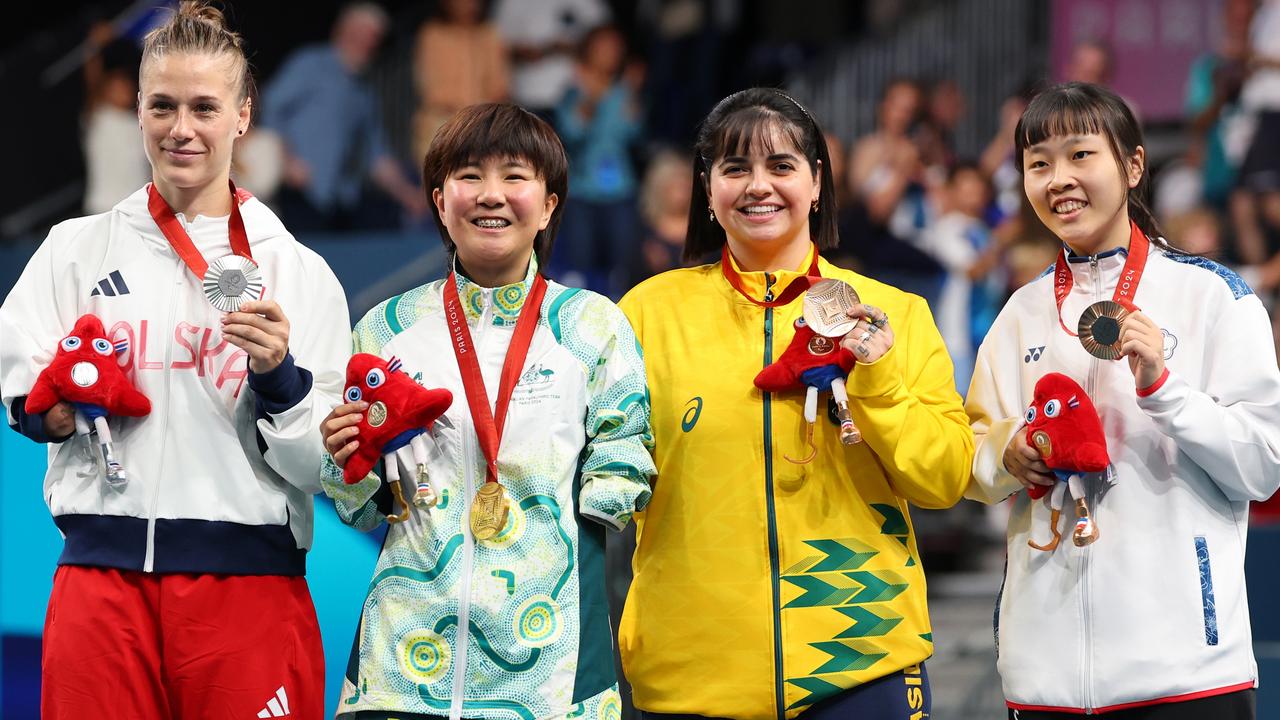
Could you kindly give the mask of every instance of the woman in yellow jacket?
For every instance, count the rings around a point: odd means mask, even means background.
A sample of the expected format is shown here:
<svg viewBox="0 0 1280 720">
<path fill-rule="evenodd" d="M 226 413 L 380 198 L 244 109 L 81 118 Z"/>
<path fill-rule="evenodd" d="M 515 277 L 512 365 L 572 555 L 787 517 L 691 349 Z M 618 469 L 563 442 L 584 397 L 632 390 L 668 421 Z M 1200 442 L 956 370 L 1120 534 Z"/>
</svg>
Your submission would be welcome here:
<svg viewBox="0 0 1280 720">
<path fill-rule="evenodd" d="M 756 88 L 723 99 L 698 130 L 686 258 L 720 250 L 723 262 L 661 274 L 637 286 L 621 302 L 645 352 L 659 477 L 647 510 L 637 515 L 638 546 L 619 639 L 623 663 L 638 708 L 651 717 L 795 718 L 857 717 L 869 720 L 928 717 L 928 684 L 922 665 L 933 649 L 924 578 L 906 505 L 943 509 L 958 501 L 969 478 L 974 441 L 953 382 L 952 365 L 924 300 L 824 261 L 816 253 L 838 243 L 830 166 L 822 131 L 803 106 L 777 90 Z M 812 438 L 817 454 L 805 464 L 794 462 L 809 454 L 804 392 L 764 393 L 752 385 L 757 373 L 777 360 L 796 334 L 803 293 L 820 276 L 850 283 L 862 300 L 847 312 L 857 325 L 838 342 L 859 361 L 847 378 L 848 406 L 863 442 L 845 446 L 835 425 L 822 416 Z"/>
</svg>

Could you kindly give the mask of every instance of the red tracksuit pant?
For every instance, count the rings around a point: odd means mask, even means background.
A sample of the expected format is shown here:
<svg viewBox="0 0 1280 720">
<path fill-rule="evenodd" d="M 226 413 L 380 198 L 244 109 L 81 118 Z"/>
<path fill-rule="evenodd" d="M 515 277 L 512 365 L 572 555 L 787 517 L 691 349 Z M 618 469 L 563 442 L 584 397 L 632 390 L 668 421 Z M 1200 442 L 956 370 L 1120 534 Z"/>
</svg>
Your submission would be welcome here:
<svg viewBox="0 0 1280 720">
<path fill-rule="evenodd" d="M 42 667 L 42 719 L 51 720 L 98 718 L 105 720 L 176 720 L 281 718 L 319 720 L 324 712 L 324 659 L 317 619 L 304 577 L 170 574 L 160 575 L 107 568 L 63 566 L 56 571 L 44 628 Z"/>
</svg>

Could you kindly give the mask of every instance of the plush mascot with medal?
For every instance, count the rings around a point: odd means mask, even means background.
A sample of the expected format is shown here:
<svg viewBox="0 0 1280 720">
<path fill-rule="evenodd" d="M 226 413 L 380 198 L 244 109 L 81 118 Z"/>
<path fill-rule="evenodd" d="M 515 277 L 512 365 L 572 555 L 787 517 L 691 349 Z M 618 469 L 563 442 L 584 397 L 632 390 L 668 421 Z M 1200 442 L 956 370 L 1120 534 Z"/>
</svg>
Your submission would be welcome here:
<svg viewBox="0 0 1280 720">
<path fill-rule="evenodd" d="M 106 421 L 109 416 L 141 417 L 150 413 L 151 405 L 147 397 L 135 388 L 117 363 L 115 356 L 128 350 L 127 339 L 114 343 L 109 340 L 101 320 L 89 313 L 77 320 L 70 334 L 61 340 L 54 359 L 40 374 L 25 402 L 25 409 L 28 414 L 43 414 L 60 401 L 68 402 L 76 408 L 75 419 L 77 434 L 86 437 L 91 433 L 90 424 L 98 436 L 108 485 L 122 487 L 128 482 L 124 467 L 115 459 L 110 430 Z"/>
<path fill-rule="evenodd" d="M 1035 384 L 1033 404 L 1025 412 L 1027 444 L 1036 449 L 1059 481 L 1052 487 L 1036 485 L 1027 491 L 1034 501 L 1050 494 L 1052 540 L 1046 546 L 1027 541 L 1032 548 L 1050 552 L 1057 547 L 1061 538 L 1058 525 L 1066 489 L 1068 485 L 1075 499 L 1077 518 L 1071 540 L 1076 546 L 1083 547 L 1097 540 L 1100 532 L 1090 516 L 1081 478 L 1084 474 L 1105 472 L 1110 463 L 1103 427 L 1094 405 L 1084 390 L 1076 381 L 1060 373 L 1048 373 Z"/>
<path fill-rule="evenodd" d="M 386 480 L 393 495 L 403 508 L 400 514 L 387 515 L 388 522 L 395 523 L 409 519 L 409 508 L 400 489 L 399 460 L 416 469 L 416 489 L 412 504 L 424 509 L 434 506 L 438 500 L 427 476 L 426 467 L 428 452 L 423 436 L 452 403 L 452 395 L 447 389 L 427 389 L 418 384 L 402 370 L 400 361 L 393 357 L 390 362 L 372 354 L 358 353 L 347 364 L 345 402 L 365 401 L 370 405 L 358 424 L 360 445 L 344 466 L 344 481 L 351 485 L 367 476 L 379 459 L 385 458 Z"/>
</svg>

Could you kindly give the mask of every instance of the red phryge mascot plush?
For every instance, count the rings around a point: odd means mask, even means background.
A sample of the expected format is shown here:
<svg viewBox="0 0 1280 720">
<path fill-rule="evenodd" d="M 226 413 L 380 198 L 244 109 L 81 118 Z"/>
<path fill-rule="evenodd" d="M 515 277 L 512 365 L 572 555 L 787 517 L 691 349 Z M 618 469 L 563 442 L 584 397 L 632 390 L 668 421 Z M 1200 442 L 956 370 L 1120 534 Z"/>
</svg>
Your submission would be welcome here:
<svg viewBox="0 0 1280 720">
<path fill-rule="evenodd" d="M 1056 548 L 1061 538 L 1057 527 L 1066 488 L 1070 488 L 1076 504 L 1077 519 L 1072 538 L 1074 545 L 1082 547 L 1098 540 L 1099 532 L 1089 513 L 1081 478 L 1083 474 L 1104 472 L 1110 463 L 1102 424 L 1095 407 L 1081 386 L 1069 377 L 1060 373 L 1051 373 L 1042 377 L 1035 386 L 1033 403 L 1026 411 L 1026 442 L 1039 452 L 1044 461 L 1057 477 L 1050 499 L 1052 540 L 1044 546 L 1029 541 L 1030 546 L 1039 550 L 1050 551 Z M 1028 492 L 1033 499 L 1038 499 L 1051 491 L 1047 486 L 1035 486 Z"/>
<path fill-rule="evenodd" d="M 77 320 L 70 334 L 61 341 L 52 362 L 40 374 L 25 403 L 27 414 L 45 413 L 59 401 L 65 401 L 75 406 L 77 435 L 90 435 L 90 422 L 97 433 L 106 467 L 106 479 L 111 486 L 121 487 L 127 483 L 127 474 L 114 456 L 110 431 L 106 419 L 109 415 L 139 417 L 149 414 L 151 407 L 149 399 L 135 388 L 116 362 L 115 355 L 128 349 L 127 339 L 114 343 L 107 338 L 103 323 L 94 315 L 86 314 Z"/>
<path fill-rule="evenodd" d="M 425 509 L 436 505 L 437 497 L 427 477 L 426 468 L 428 453 L 423 436 L 452 403 L 452 394 L 446 389 L 425 389 L 402 371 L 400 361 L 393 357 L 390 362 L 372 354 L 360 353 L 353 356 L 347 365 L 345 402 L 365 401 L 370 405 L 358 424 L 360 445 L 346 463 L 344 470 L 344 482 L 352 484 L 366 477 L 380 458 L 386 457 L 387 483 L 404 510 L 398 515 L 388 515 L 388 521 L 394 523 L 409 519 L 409 509 L 401 493 L 398 457 L 407 446 L 409 456 L 400 458 L 417 470 L 414 504 Z"/>
<path fill-rule="evenodd" d="M 811 451 L 807 457 L 798 461 L 784 455 L 788 461 L 799 464 L 810 462 L 816 454 L 816 447 L 813 443 L 813 428 L 816 421 L 818 393 L 830 387 L 836 402 L 841 423 L 840 437 L 845 444 L 854 444 L 861 441 L 861 435 L 854 424 L 848 409 L 848 400 L 844 379 L 856 363 L 853 354 L 840 346 L 839 340 L 819 335 L 806 324 L 803 318 L 795 320 L 795 334 L 791 342 L 778 359 L 760 372 L 754 380 L 755 386 L 763 391 L 775 393 L 806 388 L 805 418 L 808 423 L 807 438 Z"/>
</svg>

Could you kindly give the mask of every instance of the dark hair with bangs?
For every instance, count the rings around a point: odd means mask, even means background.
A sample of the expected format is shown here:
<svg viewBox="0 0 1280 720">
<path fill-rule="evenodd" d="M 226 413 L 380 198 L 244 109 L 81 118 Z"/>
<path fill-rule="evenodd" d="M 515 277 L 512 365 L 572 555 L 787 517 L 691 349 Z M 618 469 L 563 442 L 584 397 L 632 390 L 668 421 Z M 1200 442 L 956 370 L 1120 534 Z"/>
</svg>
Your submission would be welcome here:
<svg viewBox="0 0 1280 720">
<path fill-rule="evenodd" d="M 1020 174 L 1024 172 L 1024 155 L 1027 149 L 1052 137 L 1073 135 L 1100 134 L 1107 138 L 1122 177 L 1128 177 L 1123 163 L 1137 152 L 1137 148 L 1144 145 L 1142 129 L 1128 106 L 1118 95 L 1098 85 L 1078 82 L 1070 82 L 1053 86 L 1037 94 L 1027 106 L 1015 130 L 1015 163 Z M 1127 191 L 1128 215 L 1152 242 L 1167 250 L 1173 250 L 1163 238 L 1147 202 L 1149 195 L 1149 174 L 1146 166 L 1137 185 Z"/>
<path fill-rule="evenodd" d="M 780 135 L 802 153 L 815 176 L 821 178 L 817 212 L 811 212 L 810 236 L 820 250 L 835 248 L 839 242 L 836 219 L 837 211 L 827 146 L 823 132 L 809 112 L 795 100 L 781 91 L 770 88 L 751 88 L 728 96 L 718 103 L 699 126 L 694 147 L 692 196 L 684 255 L 685 260 L 696 260 L 723 247 L 726 241 L 725 229 L 709 218 L 708 180 L 713 162 L 728 155 L 747 155 L 756 145 L 771 153 L 770 131 L 776 128 Z"/>
<path fill-rule="evenodd" d="M 423 176 L 425 192 L 443 243 L 450 255 L 456 253 L 456 246 L 450 237 L 432 197 L 433 190 L 442 188 L 447 176 L 459 168 L 491 158 L 517 158 L 529 163 L 544 182 L 548 193 L 557 195 L 559 201 L 545 230 L 539 231 L 534 242 L 534 249 L 541 272 L 545 273 L 567 195 L 567 159 L 563 145 L 556 133 L 545 121 L 524 109 L 510 103 L 489 103 L 469 106 L 459 111 L 441 126 L 432 140 L 423 162 Z"/>
</svg>

